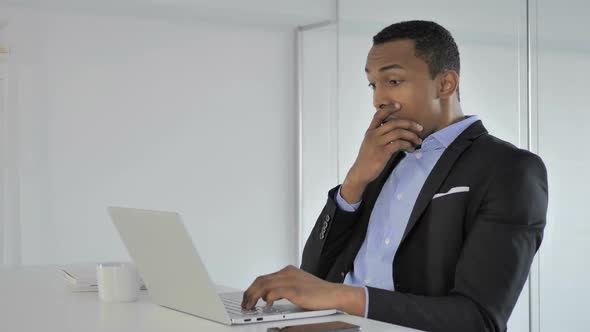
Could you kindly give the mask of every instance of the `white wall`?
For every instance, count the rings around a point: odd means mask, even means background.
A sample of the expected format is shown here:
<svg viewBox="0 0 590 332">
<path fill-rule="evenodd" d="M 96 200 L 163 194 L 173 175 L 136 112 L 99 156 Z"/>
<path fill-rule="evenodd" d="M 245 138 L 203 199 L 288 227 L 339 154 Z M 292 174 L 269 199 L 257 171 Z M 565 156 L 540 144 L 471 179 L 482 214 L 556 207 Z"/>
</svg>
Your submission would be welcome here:
<svg viewBox="0 0 590 332">
<path fill-rule="evenodd" d="M 295 178 L 296 174 L 294 33 L 292 28 L 182 20 L 182 24 L 166 20 L 100 16 L 63 11 L 0 7 L 0 15 L 9 22 L 5 32 L 12 51 L 9 64 L 10 94 L 9 111 L 16 116 L 11 126 L 16 126 L 18 177 L 19 208 L 21 264 L 70 263 L 125 259 L 126 253 L 105 211 L 108 204 L 180 211 L 215 282 L 245 288 L 256 275 L 270 272 L 296 261 Z"/>
<path fill-rule="evenodd" d="M 19 248 L 20 238 L 20 228 L 18 222 L 18 185 L 17 152 L 15 139 L 17 135 L 17 128 L 11 124 L 15 123 L 17 116 L 15 112 L 8 112 L 8 105 L 10 93 L 14 91 L 8 83 L 8 55 L 4 54 L 0 56 L 0 264 L 5 264 L 10 265 L 20 261 L 20 252 Z M 5 28 L 5 22 L 0 19 L 0 45 L 7 47 Z"/>
</svg>

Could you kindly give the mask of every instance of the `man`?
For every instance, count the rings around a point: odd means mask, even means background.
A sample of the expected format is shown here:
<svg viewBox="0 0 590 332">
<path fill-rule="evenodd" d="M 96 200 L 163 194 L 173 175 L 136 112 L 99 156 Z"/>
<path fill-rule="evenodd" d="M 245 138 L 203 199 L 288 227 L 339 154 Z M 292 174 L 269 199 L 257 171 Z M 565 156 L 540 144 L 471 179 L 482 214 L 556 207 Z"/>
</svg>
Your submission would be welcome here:
<svg viewBox="0 0 590 332">
<path fill-rule="evenodd" d="M 503 331 L 527 277 L 534 256 L 540 245 L 546 220 L 547 196 L 546 170 L 540 157 L 489 135 L 477 116 L 463 116 L 459 100 L 459 52 L 451 34 L 437 23 L 423 21 L 409 21 L 391 25 L 377 34 L 367 57 L 366 72 L 373 95 L 376 112 L 367 130 L 359 152 L 342 185 L 330 190 L 327 201 L 305 246 L 301 268 L 288 267 L 278 272 L 258 278 L 244 294 L 243 306 L 250 309 L 260 297 L 270 304 L 283 297 L 307 309 L 335 308 L 351 314 L 429 331 Z"/>
</svg>

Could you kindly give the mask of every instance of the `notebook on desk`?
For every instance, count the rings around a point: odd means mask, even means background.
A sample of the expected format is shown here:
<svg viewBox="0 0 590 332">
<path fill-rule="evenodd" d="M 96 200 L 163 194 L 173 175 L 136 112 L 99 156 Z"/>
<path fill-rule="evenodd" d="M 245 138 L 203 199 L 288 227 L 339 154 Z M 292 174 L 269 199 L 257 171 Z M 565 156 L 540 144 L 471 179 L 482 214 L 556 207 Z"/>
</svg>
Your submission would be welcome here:
<svg viewBox="0 0 590 332">
<path fill-rule="evenodd" d="M 82 264 L 80 265 L 76 265 L 60 266 L 58 271 L 62 276 L 70 290 L 74 292 L 98 292 L 96 269 L 96 264 Z M 146 286 L 141 278 L 140 279 L 141 290 L 146 290 Z"/>
</svg>

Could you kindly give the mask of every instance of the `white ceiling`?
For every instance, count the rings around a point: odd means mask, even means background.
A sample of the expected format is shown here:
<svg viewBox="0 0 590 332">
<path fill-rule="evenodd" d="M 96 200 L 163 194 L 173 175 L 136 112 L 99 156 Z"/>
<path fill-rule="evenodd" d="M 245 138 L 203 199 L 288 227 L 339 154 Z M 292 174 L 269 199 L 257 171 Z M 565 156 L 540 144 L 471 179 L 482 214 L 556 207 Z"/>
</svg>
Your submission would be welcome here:
<svg viewBox="0 0 590 332">
<path fill-rule="evenodd" d="M 209 21 L 220 21 L 249 24 L 294 27 L 335 19 L 336 11 L 335 4 L 337 0 L 0 0 L 0 5 L 46 9 L 51 10 L 67 10 L 102 15 L 113 15 L 158 18 L 174 20 L 186 20 L 203 19 Z"/>
</svg>

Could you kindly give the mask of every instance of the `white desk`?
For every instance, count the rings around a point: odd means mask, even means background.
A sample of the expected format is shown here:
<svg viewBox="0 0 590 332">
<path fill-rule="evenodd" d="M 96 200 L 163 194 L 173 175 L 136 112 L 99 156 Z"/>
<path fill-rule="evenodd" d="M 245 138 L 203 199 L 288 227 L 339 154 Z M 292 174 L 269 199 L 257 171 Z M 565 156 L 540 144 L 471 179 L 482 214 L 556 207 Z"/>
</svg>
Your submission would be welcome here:
<svg viewBox="0 0 590 332">
<path fill-rule="evenodd" d="M 237 326 L 227 326 L 158 306 L 149 302 L 148 292 L 143 291 L 138 301 L 129 303 L 104 303 L 99 300 L 96 292 L 76 293 L 68 289 L 56 266 L 41 266 L 43 267 L 0 268 L 0 331 L 15 332 L 21 331 L 50 332 L 83 331 L 192 331 L 230 331 L 234 332 L 249 331 L 259 331 L 264 332 L 270 327 L 341 320 L 361 326 L 364 331 L 378 332 L 385 331 L 416 331 L 410 329 L 354 316 L 342 315 Z"/>
</svg>

